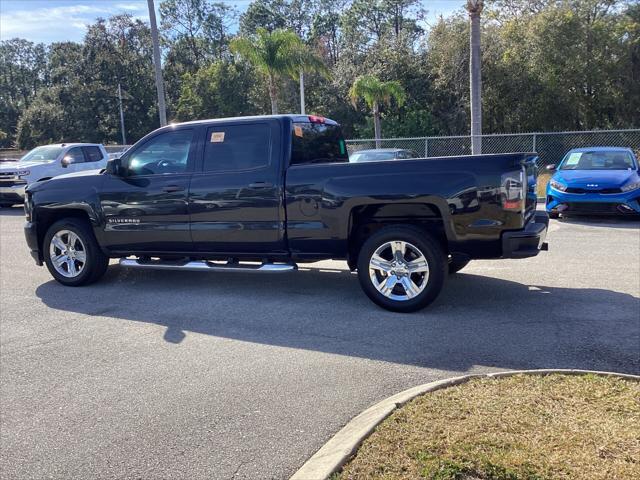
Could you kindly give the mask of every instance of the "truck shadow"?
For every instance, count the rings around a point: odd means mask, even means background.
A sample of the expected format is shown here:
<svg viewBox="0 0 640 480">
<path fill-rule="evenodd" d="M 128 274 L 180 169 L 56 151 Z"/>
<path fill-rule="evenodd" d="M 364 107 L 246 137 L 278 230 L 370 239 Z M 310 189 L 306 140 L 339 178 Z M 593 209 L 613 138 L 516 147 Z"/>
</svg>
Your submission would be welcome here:
<svg viewBox="0 0 640 480">
<path fill-rule="evenodd" d="M 475 365 L 513 369 L 536 368 L 581 368 L 640 373 L 640 300 L 631 295 L 600 289 L 559 288 L 540 285 L 531 286 L 506 280 L 462 273 L 450 278 L 441 296 L 431 307 L 414 314 L 396 314 L 377 308 L 361 292 L 355 275 L 343 270 L 323 270 L 314 267 L 305 272 L 267 276 L 247 273 L 215 274 L 132 271 L 112 265 L 104 281 L 92 286 L 70 291 L 52 280 L 37 287 L 37 296 L 50 308 L 89 315 L 156 324 L 165 327 L 164 341 L 179 344 L 190 332 L 290 348 L 303 349 L 452 371 L 466 371 Z"/>
</svg>

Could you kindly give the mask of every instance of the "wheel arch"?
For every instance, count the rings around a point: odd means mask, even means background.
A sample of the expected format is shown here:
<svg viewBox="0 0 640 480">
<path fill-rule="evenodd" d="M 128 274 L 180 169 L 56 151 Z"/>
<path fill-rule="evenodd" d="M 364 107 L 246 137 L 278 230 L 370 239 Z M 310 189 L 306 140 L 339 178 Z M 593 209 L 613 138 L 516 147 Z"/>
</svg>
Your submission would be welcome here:
<svg viewBox="0 0 640 480">
<path fill-rule="evenodd" d="M 448 221 L 448 211 L 443 212 L 441 208 L 435 203 L 408 203 L 380 203 L 361 205 L 352 208 L 349 216 L 348 239 L 348 250 L 347 261 L 351 270 L 355 269 L 359 251 L 366 239 L 379 230 L 390 225 L 409 225 L 429 233 L 438 241 L 444 251 L 448 251 L 448 243 L 450 236 Z"/>
<path fill-rule="evenodd" d="M 44 256 L 43 244 L 44 238 L 46 233 L 52 225 L 58 221 L 68 218 L 72 218 L 79 219 L 86 222 L 93 230 L 95 223 L 86 209 L 80 208 L 37 208 L 34 212 L 34 219 L 36 220 L 37 228 L 38 245 L 41 256 Z"/>
</svg>

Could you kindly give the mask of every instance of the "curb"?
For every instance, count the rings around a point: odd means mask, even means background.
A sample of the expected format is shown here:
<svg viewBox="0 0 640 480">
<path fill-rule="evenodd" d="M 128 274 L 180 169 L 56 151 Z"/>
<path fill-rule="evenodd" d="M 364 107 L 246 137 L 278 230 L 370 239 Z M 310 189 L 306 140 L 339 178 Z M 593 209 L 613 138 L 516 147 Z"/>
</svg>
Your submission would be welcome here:
<svg viewBox="0 0 640 480">
<path fill-rule="evenodd" d="M 538 375 L 560 374 L 573 375 L 593 374 L 604 376 L 610 376 L 635 381 L 640 381 L 640 376 L 610 372 L 569 369 L 540 369 L 536 370 L 509 371 L 483 374 L 471 374 L 432 382 L 414 387 L 389 397 L 365 410 L 350 421 L 326 443 L 292 476 L 289 480 L 324 480 L 341 468 L 357 450 L 364 440 L 374 431 L 377 426 L 395 410 L 416 397 L 426 393 L 461 384 L 477 378 L 496 378 L 507 377 L 521 374 Z"/>
</svg>

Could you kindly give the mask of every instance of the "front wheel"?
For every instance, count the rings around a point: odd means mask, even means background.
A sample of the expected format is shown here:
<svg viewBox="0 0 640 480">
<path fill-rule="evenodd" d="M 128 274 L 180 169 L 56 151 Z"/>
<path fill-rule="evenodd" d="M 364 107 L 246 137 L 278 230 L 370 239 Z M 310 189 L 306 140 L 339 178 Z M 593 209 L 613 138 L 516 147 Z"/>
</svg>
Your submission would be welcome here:
<svg viewBox="0 0 640 480">
<path fill-rule="evenodd" d="M 43 242 L 43 254 L 47 268 L 53 277 L 62 284 L 68 286 L 80 286 L 92 283 L 99 279 L 107 270 L 109 258 L 102 253 L 91 230 L 86 222 L 76 218 L 67 218 L 54 223 L 46 232 Z"/>
<path fill-rule="evenodd" d="M 425 307 L 435 300 L 443 287 L 446 269 L 446 258 L 438 243 L 425 231 L 409 226 L 390 226 L 380 230 L 367 240 L 361 248 L 358 258 L 358 275 L 361 286 L 367 296 L 378 305 L 388 310 L 400 312 L 413 312 Z"/>
</svg>

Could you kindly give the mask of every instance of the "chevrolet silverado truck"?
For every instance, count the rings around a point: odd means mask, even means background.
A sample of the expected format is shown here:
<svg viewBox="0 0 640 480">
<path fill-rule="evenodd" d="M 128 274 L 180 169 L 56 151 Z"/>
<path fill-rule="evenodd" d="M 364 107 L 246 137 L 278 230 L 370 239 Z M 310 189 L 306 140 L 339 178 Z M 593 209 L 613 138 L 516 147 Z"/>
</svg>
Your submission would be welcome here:
<svg viewBox="0 0 640 480">
<path fill-rule="evenodd" d="M 8 208 L 16 204 L 24 204 L 24 193 L 27 186 L 34 182 L 52 178 L 58 175 L 68 173 L 91 169 L 105 168 L 108 159 L 108 155 L 103 145 L 87 143 L 66 143 L 40 146 L 33 149 L 17 161 L 0 163 L 0 208 Z"/>
<path fill-rule="evenodd" d="M 87 285 L 103 276 L 111 258 L 119 258 L 120 265 L 127 268 L 202 271 L 288 272 L 297 269 L 297 264 L 327 259 L 345 260 L 352 271 L 357 271 L 362 289 L 371 300 L 385 309 L 403 312 L 415 311 L 433 302 L 443 287 L 447 274 L 460 270 L 472 259 L 526 258 L 546 249 L 547 213 L 536 211 L 536 153 L 522 153 L 351 163 L 338 123 L 317 116 L 281 115 L 196 121 L 166 126 L 148 134 L 103 170 L 85 171 L 61 176 L 29 186 L 26 191 L 26 240 L 37 265 L 45 263 L 53 278 L 67 286 Z"/>
</svg>

